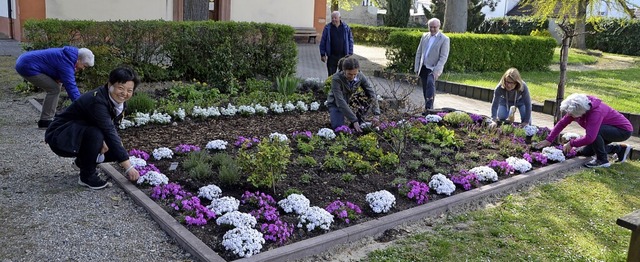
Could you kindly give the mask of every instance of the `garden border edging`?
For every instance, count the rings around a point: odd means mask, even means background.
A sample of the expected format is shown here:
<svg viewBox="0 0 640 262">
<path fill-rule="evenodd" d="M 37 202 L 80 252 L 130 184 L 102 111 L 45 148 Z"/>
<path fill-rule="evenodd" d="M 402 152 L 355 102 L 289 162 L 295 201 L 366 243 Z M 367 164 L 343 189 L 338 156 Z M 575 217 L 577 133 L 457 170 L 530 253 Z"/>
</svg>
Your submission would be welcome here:
<svg viewBox="0 0 640 262">
<path fill-rule="evenodd" d="M 426 218 L 453 211 L 460 207 L 480 199 L 505 192 L 522 185 L 549 177 L 553 173 L 566 171 L 578 167 L 587 162 L 588 158 L 578 157 L 564 162 L 542 167 L 524 174 L 517 175 L 509 178 L 432 202 L 342 229 L 332 231 L 321 235 L 257 254 L 248 258 L 243 258 L 235 261 L 285 261 L 298 259 L 319 254 L 337 245 L 355 241 L 370 236 L 380 235 L 386 230 L 403 224 L 417 221 Z M 189 252 L 200 261 L 226 261 L 194 235 L 137 187 L 128 180 L 110 164 L 103 164 L 99 165 L 131 198 L 149 212 L 152 217 L 166 233 L 176 240 L 180 246 Z"/>
</svg>

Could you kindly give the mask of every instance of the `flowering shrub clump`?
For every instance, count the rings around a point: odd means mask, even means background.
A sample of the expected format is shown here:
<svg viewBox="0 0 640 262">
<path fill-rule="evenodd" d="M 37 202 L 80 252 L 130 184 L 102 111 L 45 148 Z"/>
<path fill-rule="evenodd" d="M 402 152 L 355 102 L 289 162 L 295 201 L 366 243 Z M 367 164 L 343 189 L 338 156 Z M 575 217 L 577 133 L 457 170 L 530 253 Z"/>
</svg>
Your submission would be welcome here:
<svg viewBox="0 0 640 262">
<path fill-rule="evenodd" d="M 241 202 L 244 204 L 250 204 L 255 205 L 259 207 L 262 207 L 268 205 L 275 205 L 276 203 L 272 196 L 266 194 L 261 192 L 257 191 L 254 193 L 247 191 L 245 191 L 241 197 Z"/>
<path fill-rule="evenodd" d="M 375 192 L 369 193 L 365 196 L 367 202 L 372 209 L 376 213 L 387 213 L 391 208 L 395 206 L 395 197 L 388 191 L 384 190 L 380 190 Z"/>
<path fill-rule="evenodd" d="M 156 186 L 164 184 L 168 184 L 168 180 L 167 176 L 161 173 L 154 171 L 149 171 L 144 175 L 140 176 L 137 181 L 137 184 L 141 185 L 146 183 L 153 186 Z"/>
<path fill-rule="evenodd" d="M 130 156 L 129 159 L 130 162 L 136 169 L 144 167 L 147 165 L 147 162 L 143 159 L 133 156 Z"/>
<path fill-rule="evenodd" d="M 332 130 L 328 128 L 323 128 L 318 131 L 317 135 L 326 139 L 331 140 L 335 138 L 336 136 L 333 130 Z"/>
<path fill-rule="evenodd" d="M 430 114 L 430 115 L 425 116 L 426 121 L 431 122 L 440 123 L 438 122 L 442 121 L 442 116 L 434 114 Z"/>
<path fill-rule="evenodd" d="M 489 164 L 488 166 L 493 169 L 494 169 L 498 176 L 505 176 L 512 175 L 514 171 L 514 168 L 505 161 L 492 160 Z"/>
<path fill-rule="evenodd" d="M 293 232 L 293 225 L 281 221 L 279 212 L 276 207 L 272 206 L 276 204 L 275 200 L 269 195 L 262 193 L 258 191 L 254 193 L 246 191 L 241 197 L 242 203 L 257 206 L 258 208 L 251 211 L 250 214 L 260 221 L 261 220 L 266 222 L 260 225 L 260 230 L 264 235 L 265 240 L 273 241 L 279 244 L 283 244 L 286 242 Z"/>
<path fill-rule="evenodd" d="M 462 186 L 465 191 L 471 190 L 470 189 L 474 186 L 478 187 L 478 180 L 477 176 L 473 173 L 465 170 L 461 170 L 459 175 L 453 175 L 449 178 L 454 184 Z M 493 171 L 492 168 L 491 171 Z"/>
<path fill-rule="evenodd" d="M 260 143 L 260 139 L 256 138 L 258 137 L 247 138 L 249 137 L 239 136 L 235 142 L 234 141 L 234 146 L 236 147 L 240 147 L 244 149 L 248 149 L 252 147 L 255 143 L 256 144 Z"/>
<path fill-rule="evenodd" d="M 347 201 L 346 203 L 339 200 L 335 200 L 324 209 L 335 217 L 344 221 L 348 224 L 352 221 L 356 219 L 362 212 L 360 207 L 353 203 Z"/>
<path fill-rule="evenodd" d="M 320 106 L 320 103 L 314 101 L 314 103 L 313 101 L 310 105 L 310 109 L 311 111 L 315 111 L 319 110 Z"/>
<path fill-rule="evenodd" d="M 150 122 L 152 122 L 162 124 L 167 124 L 171 122 L 171 116 L 168 115 L 168 114 L 155 111 L 154 111 L 152 115 L 150 117 Z"/>
<path fill-rule="evenodd" d="M 172 114 L 175 117 L 181 121 L 183 121 L 186 117 L 186 111 L 182 108 L 178 108 L 177 111 L 173 111 Z"/>
<path fill-rule="evenodd" d="M 122 119 L 122 120 L 118 128 L 123 130 L 128 128 L 131 127 L 135 126 L 135 124 L 134 122 L 127 119 Z"/>
<path fill-rule="evenodd" d="M 397 123 L 394 121 L 389 121 L 391 122 L 386 121 L 385 122 L 381 122 L 378 126 L 378 130 L 383 131 L 390 128 L 394 128 L 397 127 Z"/>
<path fill-rule="evenodd" d="M 191 152 L 196 152 L 201 150 L 199 146 L 188 144 L 180 144 L 173 150 L 177 153 L 184 154 Z"/>
<path fill-rule="evenodd" d="M 139 126 L 146 125 L 147 123 L 151 121 L 150 115 L 148 113 L 136 112 L 134 116 L 133 122 L 135 122 L 135 126 Z"/>
<path fill-rule="evenodd" d="M 453 182 L 447 178 L 447 177 L 442 174 L 437 174 L 432 176 L 430 181 L 429 182 L 429 187 L 435 189 L 438 194 L 442 194 L 449 195 L 454 192 L 456 188 Z"/>
<path fill-rule="evenodd" d="M 238 228 L 253 228 L 257 222 L 255 217 L 249 214 L 236 211 L 231 212 L 227 213 L 216 219 L 216 223 L 219 225 L 227 225 L 232 226 Z"/>
<path fill-rule="evenodd" d="M 278 205 L 287 213 L 296 212 L 294 213 L 300 214 L 310 206 L 310 201 L 304 195 L 298 194 L 291 194 L 285 199 L 279 200 Z"/>
<path fill-rule="evenodd" d="M 284 134 L 279 134 L 281 133 L 274 132 L 269 135 L 270 140 L 273 141 L 285 142 L 289 141 L 288 137 Z"/>
<path fill-rule="evenodd" d="M 210 185 L 204 186 L 198 189 L 198 197 L 201 197 L 210 200 L 216 199 L 220 197 L 222 193 L 222 190 L 217 186 L 212 184 Z"/>
<path fill-rule="evenodd" d="M 531 163 L 525 159 L 522 158 L 510 157 L 505 160 L 505 161 L 517 171 L 520 173 L 524 173 L 530 170 L 532 167 Z"/>
<path fill-rule="evenodd" d="M 498 175 L 496 171 L 492 168 L 488 166 L 481 166 L 479 167 L 475 167 L 470 170 L 469 169 L 469 173 L 475 174 L 478 180 L 484 182 L 489 181 L 493 182 L 498 181 Z"/>
<path fill-rule="evenodd" d="M 206 207 L 213 211 L 217 214 L 222 214 L 237 211 L 239 207 L 240 201 L 232 197 L 226 196 L 227 197 L 216 198 L 212 199 L 211 204 Z"/>
<path fill-rule="evenodd" d="M 255 104 L 257 105 L 254 105 L 255 112 L 260 115 L 266 115 L 268 112 L 268 108 L 259 104 Z"/>
<path fill-rule="evenodd" d="M 295 106 L 296 108 L 302 112 L 306 112 L 308 110 L 308 106 L 302 101 L 297 101 L 296 105 Z"/>
<path fill-rule="evenodd" d="M 201 205 L 199 198 L 191 196 L 191 193 L 185 192 L 179 184 L 175 183 L 168 183 L 170 184 L 156 186 L 152 189 L 151 198 L 165 200 L 173 199 L 176 201 L 169 205 L 177 211 L 182 211 L 185 213 L 184 220 L 187 225 L 193 225 L 200 226 L 205 225 L 208 221 L 216 216 L 214 212 Z"/>
<path fill-rule="evenodd" d="M 533 164 L 538 163 L 542 165 L 546 165 L 548 161 L 547 156 L 539 152 L 532 152 L 531 154 L 527 153 L 524 154 L 523 157 L 525 159 L 529 162 Z"/>
<path fill-rule="evenodd" d="M 274 113 L 279 114 L 284 112 L 284 109 L 281 103 L 276 102 L 272 102 L 269 107 Z"/>
<path fill-rule="evenodd" d="M 215 150 L 225 150 L 228 143 L 227 141 L 221 140 L 218 139 L 218 140 L 209 141 L 206 146 L 206 149 Z"/>
<path fill-rule="evenodd" d="M 319 228 L 324 230 L 328 230 L 333 222 L 333 216 L 326 210 L 316 206 L 312 206 L 314 207 L 309 207 L 302 212 L 298 217 L 299 221 L 298 226 L 300 228 L 306 226 L 307 231 L 312 232 L 315 228 Z"/>
<path fill-rule="evenodd" d="M 293 232 L 294 227 L 291 225 L 278 219 L 272 223 L 264 223 L 260 226 L 260 230 L 264 235 L 264 239 L 275 242 L 281 245 L 286 242 Z"/>
<path fill-rule="evenodd" d="M 233 105 L 229 103 L 227 106 L 227 108 L 221 107 L 220 110 L 221 115 L 228 116 L 233 116 L 238 112 L 237 108 Z"/>
<path fill-rule="evenodd" d="M 198 106 L 194 106 L 192 110 L 192 116 L 195 117 L 204 117 L 202 118 L 215 117 L 220 116 L 221 114 L 218 108 L 214 107 L 202 108 Z"/>
<path fill-rule="evenodd" d="M 339 133 L 348 134 L 352 134 L 353 132 L 348 126 L 344 125 L 340 126 L 335 129 L 335 133 L 341 134 Z"/>
<path fill-rule="evenodd" d="M 577 153 L 576 149 L 572 147 L 569 152 L 565 154 L 565 159 L 568 158 L 576 157 Z M 561 145 L 556 145 L 555 148 L 561 150 L 564 154 L 563 147 L 565 146 Z"/>
<path fill-rule="evenodd" d="M 576 133 L 569 132 L 562 134 L 562 140 L 565 142 L 567 142 L 573 139 L 576 139 L 580 137 L 580 135 Z"/>
<path fill-rule="evenodd" d="M 542 154 L 546 156 L 548 160 L 559 162 L 562 162 L 566 160 L 564 155 L 561 149 L 558 149 L 552 146 L 547 147 L 543 148 L 542 153 Z"/>
<path fill-rule="evenodd" d="M 264 237 L 263 239 L 263 234 L 256 230 L 251 228 L 235 228 L 226 232 L 223 237 L 222 244 L 225 248 L 227 250 L 240 257 L 251 257 L 251 256 L 259 253 L 262 248 L 262 244 L 266 243 Z"/>
<path fill-rule="evenodd" d="M 159 160 L 165 158 L 172 158 L 173 154 L 173 153 L 170 148 L 164 147 L 159 147 L 161 148 L 154 149 L 152 153 L 152 154 L 156 160 Z"/>
<path fill-rule="evenodd" d="M 469 115 L 474 123 L 481 123 L 483 121 L 484 117 L 481 115 L 471 113 L 470 115 L 469 113 Z"/>
<path fill-rule="evenodd" d="M 311 132 L 312 131 L 294 131 L 292 134 L 292 138 L 298 140 L 298 139 L 300 140 L 307 141 L 311 139 L 313 135 Z"/>
<path fill-rule="evenodd" d="M 255 114 L 256 112 L 255 108 L 252 106 L 242 105 L 238 107 L 238 112 L 242 115 L 244 116 L 251 115 Z"/>
<path fill-rule="evenodd" d="M 146 161 L 147 160 L 149 159 L 149 154 L 142 150 L 132 149 L 129 151 L 129 155 L 132 156 L 134 156 L 138 158 L 140 158 Z"/>
<path fill-rule="evenodd" d="M 136 168 L 139 172 L 140 176 L 144 176 L 145 175 L 150 171 L 154 171 L 160 173 L 160 170 L 153 164 L 148 164 L 143 167 L 136 167 Z"/>
<path fill-rule="evenodd" d="M 413 180 L 411 180 L 405 184 L 401 184 L 397 185 L 399 190 L 400 194 L 405 195 L 410 199 L 415 199 L 418 204 L 422 204 L 428 202 L 429 186 L 425 183 Z"/>
<path fill-rule="evenodd" d="M 296 108 L 290 101 L 286 101 L 288 102 L 284 105 L 284 109 L 286 112 L 290 112 L 295 110 Z"/>
<path fill-rule="evenodd" d="M 534 136 L 538 131 L 538 127 L 533 125 L 528 125 L 523 128 L 526 136 Z"/>
<path fill-rule="evenodd" d="M 184 191 L 180 185 L 176 183 L 167 183 L 169 184 L 156 186 L 152 189 L 151 198 L 156 199 L 165 199 L 178 195 L 183 195 Z"/>
</svg>

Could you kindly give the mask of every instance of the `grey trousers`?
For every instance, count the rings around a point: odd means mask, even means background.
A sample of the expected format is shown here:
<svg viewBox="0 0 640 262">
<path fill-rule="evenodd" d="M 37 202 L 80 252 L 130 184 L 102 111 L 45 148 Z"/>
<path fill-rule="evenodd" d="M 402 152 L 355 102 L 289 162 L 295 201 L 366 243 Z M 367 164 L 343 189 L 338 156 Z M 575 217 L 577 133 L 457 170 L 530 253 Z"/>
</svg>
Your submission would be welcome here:
<svg viewBox="0 0 640 262">
<path fill-rule="evenodd" d="M 37 87 L 43 89 L 46 93 L 45 97 L 43 102 L 41 115 L 39 120 L 53 120 L 54 116 L 55 115 L 62 84 L 57 83 L 54 79 L 44 74 L 38 74 L 38 75 L 27 77 L 22 77 L 26 80 Z"/>
</svg>

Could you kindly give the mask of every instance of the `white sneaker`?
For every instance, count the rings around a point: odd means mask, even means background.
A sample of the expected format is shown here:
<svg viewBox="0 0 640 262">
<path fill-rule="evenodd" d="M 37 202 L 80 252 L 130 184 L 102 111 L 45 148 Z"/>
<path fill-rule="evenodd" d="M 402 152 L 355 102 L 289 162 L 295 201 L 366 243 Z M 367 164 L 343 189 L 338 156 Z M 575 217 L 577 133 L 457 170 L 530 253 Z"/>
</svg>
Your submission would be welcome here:
<svg viewBox="0 0 640 262">
<path fill-rule="evenodd" d="M 511 106 L 509 110 L 509 115 L 507 119 L 510 122 L 514 122 L 515 112 L 516 112 L 516 108 L 515 106 Z"/>
</svg>

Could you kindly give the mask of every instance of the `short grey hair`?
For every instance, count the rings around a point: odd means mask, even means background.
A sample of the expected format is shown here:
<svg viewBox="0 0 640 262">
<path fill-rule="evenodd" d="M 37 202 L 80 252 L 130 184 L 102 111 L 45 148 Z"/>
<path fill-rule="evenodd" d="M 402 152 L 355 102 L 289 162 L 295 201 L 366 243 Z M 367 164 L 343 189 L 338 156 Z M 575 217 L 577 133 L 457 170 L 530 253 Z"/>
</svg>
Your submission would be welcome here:
<svg viewBox="0 0 640 262">
<path fill-rule="evenodd" d="M 441 25 L 441 23 L 439 19 L 437 18 L 432 18 L 428 20 L 427 24 L 428 26 L 433 22 L 437 22 L 439 28 Z"/>
<path fill-rule="evenodd" d="M 341 17 L 341 15 L 339 11 L 334 11 L 331 13 L 331 17 L 337 16 L 335 17 Z"/>
<path fill-rule="evenodd" d="M 89 67 L 95 66 L 94 65 L 95 61 L 95 57 L 91 50 L 90 50 L 86 48 L 80 48 L 78 51 L 78 61 L 83 64 Z"/>
<path fill-rule="evenodd" d="M 580 116 L 587 112 L 591 107 L 590 100 L 586 94 L 571 94 L 565 99 L 561 102 L 560 108 L 561 112 L 565 112 L 572 115 L 576 116 Z"/>
</svg>

